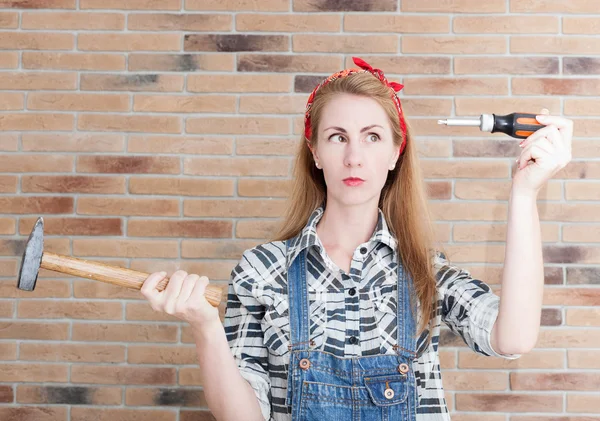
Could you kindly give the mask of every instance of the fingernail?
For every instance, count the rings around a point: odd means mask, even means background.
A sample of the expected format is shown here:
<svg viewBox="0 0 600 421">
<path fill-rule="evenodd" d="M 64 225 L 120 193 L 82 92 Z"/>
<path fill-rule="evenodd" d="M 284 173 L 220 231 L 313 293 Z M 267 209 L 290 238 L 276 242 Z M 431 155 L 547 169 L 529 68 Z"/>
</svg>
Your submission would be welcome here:
<svg viewBox="0 0 600 421">
<path fill-rule="evenodd" d="M 166 277 L 167 272 L 163 271 L 162 272 L 161 270 L 160 275 L 164 277 L 165 275 Z"/>
</svg>

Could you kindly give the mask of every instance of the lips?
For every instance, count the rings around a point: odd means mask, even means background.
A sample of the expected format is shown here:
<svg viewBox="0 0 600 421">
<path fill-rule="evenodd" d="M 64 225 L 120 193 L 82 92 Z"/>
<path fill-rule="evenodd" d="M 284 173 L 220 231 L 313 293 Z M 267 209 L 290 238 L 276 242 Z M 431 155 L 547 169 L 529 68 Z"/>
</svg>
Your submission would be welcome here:
<svg viewBox="0 0 600 421">
<path fill-rule="evenodd" d="M 349 177 L 347 178 L 346 178 L 342 181 L 364 181 L 364 180 L 358 177 Z"/>
</svg>

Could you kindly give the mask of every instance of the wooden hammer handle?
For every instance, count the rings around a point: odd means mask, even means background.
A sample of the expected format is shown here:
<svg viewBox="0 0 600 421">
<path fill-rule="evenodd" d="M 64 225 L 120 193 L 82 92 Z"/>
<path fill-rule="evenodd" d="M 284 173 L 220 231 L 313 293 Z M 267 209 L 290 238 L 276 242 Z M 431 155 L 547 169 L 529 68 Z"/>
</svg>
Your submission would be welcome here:
<svg viewBox="0 0 600 421">
<path fill-rule="evenodd" d="M 41 268 L 76 276 L 95 280 L 129 288 L 140 290 L 144 282 L 150 274 L 130 269 L 113 266 L 98 262 L 94 262 L 52 253 L 44 252 L 42 256 Z M 204 296 L 208 302 L 215 307 L 219 306 L 222 299 L 222 289 L 218 286 L 209 284 L 206 288 Z M 160 291 L 164 290 L 169 282 L 168 277 L 159 282 L 156 288 Z"/>
</svg>

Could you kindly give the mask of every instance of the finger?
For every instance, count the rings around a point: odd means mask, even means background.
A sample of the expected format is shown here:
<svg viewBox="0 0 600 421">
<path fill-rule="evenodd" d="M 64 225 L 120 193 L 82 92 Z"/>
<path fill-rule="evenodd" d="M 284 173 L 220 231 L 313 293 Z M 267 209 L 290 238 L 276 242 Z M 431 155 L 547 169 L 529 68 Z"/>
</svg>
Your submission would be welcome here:
<svg viewBox="0 0 600 421">
<path fill-rule="evenodd" d="M 206 288 L 209 283 L 209 279 L 205 276 L 201 276 L 194 286 L 193 290 L 188 299 L 189 302 L 191 300 L 195 302 L 199 300 L 205 300 L 204 296 Z"/>
<path fill-rule="evenodd" d="M 554 150 L 553 145 L 548 142 L 536 142 L 523 151 L 517 162 L 520 170 L 524 168 L 528 165 L 530 160 L 532 160 L 536 163 L 540 164 L 542 160 L 546 159 L 550 156 L 554 155 Z"/>
<path fill-rule="evenodd" d="M 542 108 L 540 114 L 550 115 L 549 114 L 549 110 L 546 108 Z"/>
<path fill-rule="evenodd" d="M 548 125 L 536 131 L 529 136 L 520 143 L 520 146 L 524 148 L 527 144 L 531 143 L 541 138 L 548 137 L 549 134 L 553 131 L 557 130 L 557 127 L 552 125 Z"/>
<path fill-rule="evenodd" d="M 171 277 L 168 284 L 164 291 L 166 295 L 164 303 L 164 311 L 168 314 L 174 314 L 175 305 L 181 290 L 181 286 L 183 283 L 183 281 L 188 274 L 182 270 L 177 270 Z"/>
<path fill-rule="evenodd" d="M 167 273 L 163 271 L 159 272 L 155 272 L 150 274 L 143 283 L 140 291 L 144 297 L 146 297 L 151 303 L 155 301 L 160 292 L 156 288 L 159 282 L 165 278 Z"/>
<path fill-rule="evenodd" d="M 539 122 L 545 125 L 553 124 L 557 126 L 559 130 L 564 131 L 572 131 L 573 125 L 572 120 L 563 117 L 557 116 L 553 116 L 544 114 L 542 115 L 537 115 L 536 118 Z"/>
<path fill-rule="evenodd" d="M 193 290 L 194 287 L 200 277 L 199 275 L 195 274 L 190 274 L 184 279 L 179 296 L 177 302 L 178 304 L 185 303 L 188 299 Z"/>
</svg>

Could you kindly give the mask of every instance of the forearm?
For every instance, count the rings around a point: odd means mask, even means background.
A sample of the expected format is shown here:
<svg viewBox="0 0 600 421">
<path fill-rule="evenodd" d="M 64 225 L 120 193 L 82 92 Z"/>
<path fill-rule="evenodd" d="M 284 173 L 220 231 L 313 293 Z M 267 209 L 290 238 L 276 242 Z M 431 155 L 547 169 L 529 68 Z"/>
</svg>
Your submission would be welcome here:
<svg viewBox="0 0 600 421">
<path fill-rule="evenodd" d="M 496 332 L 495 341 L 499 351 L 506 354 L 513 353 L 526 353 L 534 347 L 539 333 L 544 284 L 543 259 L 539 218 L 537 208 L 537 195 L 533 193 L 525 193 L 511 190 L 509 203 L 506 244 L 499 313 L 495 328 Z"/>
<path fill-rule="evenodd" d="M 215 418 L 220 421 L 237 421 L 241 420 L 254 421 L 264 421 L 260 408 L 259 402 L 254 391 L 250 385 L 241 375 L 230 350 L 223 325 L 219 322 L 214 325 L 202 328 L 192 326 L 200 369 L 200 376 L 204 391 L 205 398 L 210 409 Z"/>
</svg>

